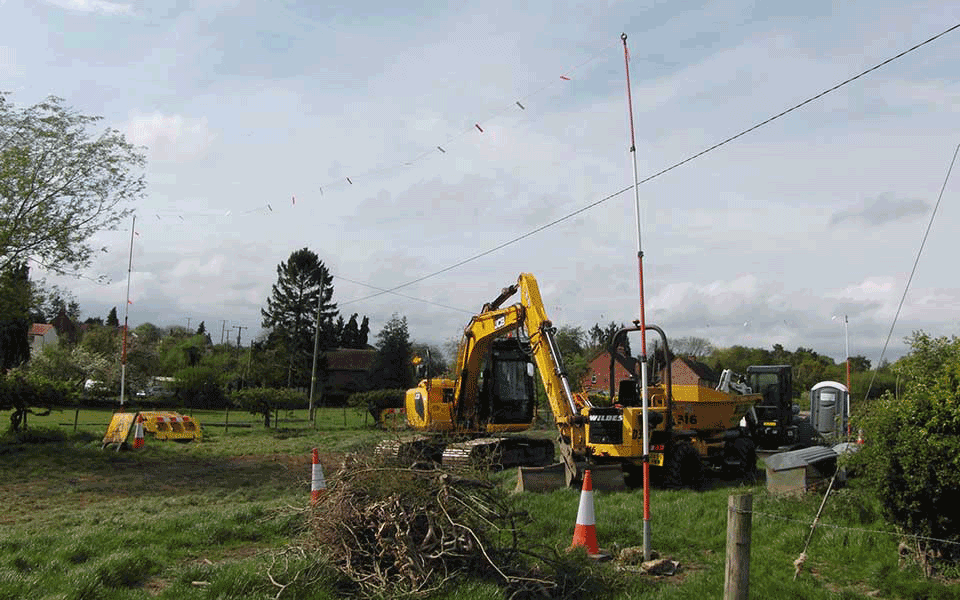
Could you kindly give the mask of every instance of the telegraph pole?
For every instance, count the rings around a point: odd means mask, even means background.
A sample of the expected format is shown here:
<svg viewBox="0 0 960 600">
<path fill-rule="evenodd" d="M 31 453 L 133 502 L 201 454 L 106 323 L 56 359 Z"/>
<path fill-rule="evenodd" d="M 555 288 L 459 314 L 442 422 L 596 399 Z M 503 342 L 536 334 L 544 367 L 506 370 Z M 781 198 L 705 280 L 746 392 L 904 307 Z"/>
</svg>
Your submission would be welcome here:
<svg viewBox="0 0 960 600">
<path fill-rule="evenodd" d="M 221 346 L 224 342 L 225 338 L 225 326 L 226 320 L 221 320 L 222 322 L 221 344 Z"/>
<path fill-rule="evenodd" d="M 241 344 L 241 333 L 243 329 L 246 329 L 250 327 L 248 326 L 238 326 L 234 327 L 238 330 L 237 337 L 237 345 L 238 349 L 240 348 Z"/>
</svg>

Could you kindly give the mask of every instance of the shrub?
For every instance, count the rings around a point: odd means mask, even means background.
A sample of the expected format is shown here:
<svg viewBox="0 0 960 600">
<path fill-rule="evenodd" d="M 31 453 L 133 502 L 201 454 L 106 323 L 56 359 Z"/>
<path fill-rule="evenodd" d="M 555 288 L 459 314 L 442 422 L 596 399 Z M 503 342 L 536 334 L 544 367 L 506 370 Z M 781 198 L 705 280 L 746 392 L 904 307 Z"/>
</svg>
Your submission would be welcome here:
<svg viewBox="0 0 960 600">
<path fill-rule="evenodd" d="M 76 402 L 77 395 L 68 382 L 55 381 L 18 369 L 14 369 L 0 376 L 0 410 L 12 410 L 10 417 L 12 431 L 18 432 L 25 428 L 27 414 L 48 414 L 51 408 L 71 405 Z"/>
<path fill-rule="evenodd" d="M 915 332 L 908 340 L 913 350 L 894 367 L 904 381 L 900 398 L 887 393 L 872 405 L 862 422 L 867 442 L 852 460 L 852 465 L 876 494 L 886 516 L 910 534 L 934 539 L 925 544 L 932 554 L 954 560 L 960 557 L 960 522 L 956 507 L 960 501 L 960 393 L 960 338 L 932 338 L 922 332 Z"/>
<path fill-rule="evenodd" d="M 270 427 L 270 416 L 275 410 L 292 409 L 302 408 L 306 404 L 306 399 L 303 393 L 294 389 L 256 388 L 249 388 L 231 393 L 230 400 L 232 404 L 255 415 L 264 417 L 264 427 Z"/>
<path fill-rule="evenodd" d="M 390 408 L 403 408 L 405 400 L 405 390 L 401 389 L 383 389 L 351 394 L 348 398 L 347 405 L 353 407 L 365 407 L 372 416 L 375 422 L 379 424 L 380 420 L 381 411 Z"/>
</svg>

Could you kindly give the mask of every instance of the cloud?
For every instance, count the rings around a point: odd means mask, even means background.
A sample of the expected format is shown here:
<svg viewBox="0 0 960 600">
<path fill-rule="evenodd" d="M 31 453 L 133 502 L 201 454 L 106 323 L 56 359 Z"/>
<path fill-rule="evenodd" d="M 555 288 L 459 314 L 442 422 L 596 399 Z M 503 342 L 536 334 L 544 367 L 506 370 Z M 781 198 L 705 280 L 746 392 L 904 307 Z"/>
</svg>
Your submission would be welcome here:
<svg viewBox="0 0 960 600">
<path fill-rule="evenodd" d="M 176 161 L 194 158 L 202 154 L 206 150 L 216 137 L 209 127 L 206 117 L 190 118 L 179 115 L 165 115 L 159 112 L 148 114 L 133 113 L 125 128 L 128 140 L 137 145 L 142 145 L 148 148 L 151 158 L 166 161 Z"/>
<path fill-rule="evenodd" d="M 133 14 L 132 5 L 113 2 L 106 0 L 46 0 L 47 3 L 69 10 L 88 13 L 95 12 L 106 14 Z"/>
<path fill-rule="evenodd" d="M 871 226 L 879 227 L 888 223 L 904 220 L 909 220 L 913 217 L 927 213 L 930 208 L 926 202 L 919 200 L 898 200 L 885 194 L 872 198 L 868 198 L 854 206 L 835 212 L 830 219 L 830 225 L 837 225 L 848 221 L 859 222 Z"/>
</svg>

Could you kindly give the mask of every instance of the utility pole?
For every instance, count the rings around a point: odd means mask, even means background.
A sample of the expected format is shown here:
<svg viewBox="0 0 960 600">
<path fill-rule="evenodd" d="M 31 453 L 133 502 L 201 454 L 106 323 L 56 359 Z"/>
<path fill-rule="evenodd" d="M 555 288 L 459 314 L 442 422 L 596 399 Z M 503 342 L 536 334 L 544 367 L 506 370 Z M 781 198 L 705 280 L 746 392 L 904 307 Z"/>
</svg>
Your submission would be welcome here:
<svg viewBox="0 0 960 600">
<path fill-rule="evenodd" d="M 190 329 L 191 319 L 189 316 L 187 319 L 187 326 L 188 332 Z"/>
<path fill-rule="evenodd" d="M 317 381 L 317 366 L 319 350 L 320 320 L 320 313 L 321 303 L 323 295 L 322 285 L 318 294 L 313 355 L 311 375 L 311 384 L 309 393 L 308 412 L 309 417 L 315 428 L 316 425 L 314 407 L 314 397 Z"/>
<path fill-rule="evenodd" d="M 224 342 L 225 336 L 225 326 L 226 320 L 221 320 L 222 322 L 221 344 L 221 346 Z"/>
<path fill-rule="evenodd" d="M 237 336 L 237 344 L 238 350 L 241 346 L 241 333 L 243 329 L 246 329 L 250 327 L 246 326 L 237 326 L 235 327 L 238 331 Z"/>
</svg>

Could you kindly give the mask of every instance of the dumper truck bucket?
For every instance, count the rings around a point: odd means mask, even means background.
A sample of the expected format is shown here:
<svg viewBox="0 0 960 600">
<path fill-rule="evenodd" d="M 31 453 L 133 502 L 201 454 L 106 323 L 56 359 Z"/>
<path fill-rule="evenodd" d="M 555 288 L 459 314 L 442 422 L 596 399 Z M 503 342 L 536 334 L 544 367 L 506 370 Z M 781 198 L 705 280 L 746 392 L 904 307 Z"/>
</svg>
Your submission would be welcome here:
<svg viewBox="0 0 960 600">
<path fill-rule="evenodd" d="M 519 467 L 517 485 L 514 492 L 548 492 L 567 487 L 580 487 L 582 478 L 573 474 L 562 462 L 540 467 Z M 584 469 L 590 470 L 594 490 L 603 491 L 621 491 L 627 488 L 622 467 L 616 464 L 602 465 L 591 465 L 581 464 L 579 470 L 581 474 Z"/>
</svg>

